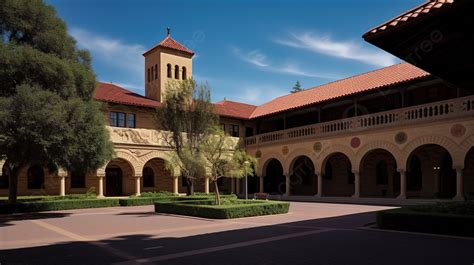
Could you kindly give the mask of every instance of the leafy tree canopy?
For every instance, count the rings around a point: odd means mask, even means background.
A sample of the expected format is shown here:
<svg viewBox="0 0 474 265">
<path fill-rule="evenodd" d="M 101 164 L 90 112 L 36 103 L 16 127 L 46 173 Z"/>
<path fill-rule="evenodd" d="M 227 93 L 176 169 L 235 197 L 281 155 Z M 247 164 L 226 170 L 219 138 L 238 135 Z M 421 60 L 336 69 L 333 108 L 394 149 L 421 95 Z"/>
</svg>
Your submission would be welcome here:
<svg viewBox="0 0 474 265">
<path fill-rule="evenodd" d="M 95 87 L 95 76 L 90 63 L 91 59 L 88 52 L 77 49 L 74 39 L 68 35 L 66 25 L 56 14 L 54 8 L 45 4 L 42 0 L 1 0 L 0 6 L 0 159 L 6 159 L 10 178 L 10 201 L 15 202 L 18 176 L 21 169 L 31 163 L 46 165 L 54 164 L 67 170 L 83 173 L 100 167 L 106 160 L 110 159 L 113 151 L 100 109 L 100 104 L 92 100 Z"/>
</svg>

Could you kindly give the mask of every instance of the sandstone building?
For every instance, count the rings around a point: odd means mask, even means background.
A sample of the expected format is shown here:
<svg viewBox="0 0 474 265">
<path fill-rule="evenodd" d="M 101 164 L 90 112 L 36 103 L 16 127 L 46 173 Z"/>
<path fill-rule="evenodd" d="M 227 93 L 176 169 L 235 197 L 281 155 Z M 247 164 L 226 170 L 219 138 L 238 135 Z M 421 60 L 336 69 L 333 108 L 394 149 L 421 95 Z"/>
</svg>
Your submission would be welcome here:
<svg viewBox="0 0 474 265">
<path fill-rule="evenodd" d="M 295 198 L 306 195 L 316 198 L 381 198 L 399 200 L 422 199 L 448 199 L 461 200 L 474 197 L 474 88 L 456 75 L 433 68 L 435 75 L 416 66 L 416 62 L 407 60 L 411 63 L 402 63 L 280 97 L 258 106 L 225 100 L 214 104 L 226 133 L 242 139 L 246 150 L 259 159 L 255 177 L 249 179 L 249 192 L 258 191 Z M 155 108 L 160 106 L 167 81 L 191 78 L 193 69 L 192 60 L 194 53 L 175 40 L 168 34 L 161 42 L 144 53 L 145 97 L 110 83 L 98 83 L 94 98 L 103 103 L 104 117 L 118 156 L 102 168 L 85 176 L 64 172 L 52 173 L 41 165 L 32 165 L 20 174 L 19 195 L 83 193 L 94 186 L 99 196 L 121 196 L 163 190 L 179 193 L 185 192 L 184 183 L 176 170 L 168 170 L 163 166 L 172 151 L 161 139 L 159 127 L 154 119 Z M 365 39 L 383 48 L 387 44 L 377 38 L 388 38 L 400 28 L 415 27 L 435 14 L 458 7 L 450 1 L 430 1 L 420 7 L 419 13 L 414 9 L 366 33 Z M 224 191 L 238 193 L 243 190 L 241 181 L 224 179 L 219 184 Z M 0 178 L 0 196 L 8 193 L 8 177 L 4 172 Z M 208 180 L 196 185 L 197 191 L 209 192 Z M 389 47 L 391 53 L 397 54 L 403 48 Z M 420 54 L 420 56 L 435 56 L 440 53 Z"/>
</svg>

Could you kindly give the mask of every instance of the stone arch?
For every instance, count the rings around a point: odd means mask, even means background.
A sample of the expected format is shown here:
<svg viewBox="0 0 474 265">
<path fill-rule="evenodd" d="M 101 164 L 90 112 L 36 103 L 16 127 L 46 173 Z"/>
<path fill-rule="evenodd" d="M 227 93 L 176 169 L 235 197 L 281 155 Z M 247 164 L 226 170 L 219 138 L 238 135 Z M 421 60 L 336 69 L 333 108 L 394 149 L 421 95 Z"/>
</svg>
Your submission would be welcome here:
<svg viewBox="0 0 474 265">
<path fill-rule="evenodd" d="M 354 166 L 355 164 L 355 154 L 353 150 L 348 146 L 342 145 L 332 145 L 322 151 L 318 157 L 315 164 L 316 170 L 316 172 L 324 172 L 325 165 L 326 161 L 330 158 L 332 154 L 336 153 L 340 153 L 344 154 L 348 158 L 351 163 L 353 171 L 354 169 L 357 170 Z"/>
<path fill-rule="evenodd" d="M 260 158 L 258 160 L 257 176 L 264 176 L 266 169 L 266 167 L 271 160 L 274 159 L 278 160 L 281 164 L 283 167 L 284 172 L 285 170 L 285 163 L 284 165 L 285 160 L 283 156 L 280 154 L 275 152 L 271 152 L 271 153 L 266 154 Z"/>
<path fill-rule="evenodd" d="M 286 171 L 290 173 L 294 162 L 301 156 L 305 156 L 309 158 L 315 167 L 316 169 L 316 163 L 314 154 L 311 150 L 300 148 L 291 152 L 286 158 L 283 165 Z"/>
<path fill-rule="evenodd" d="M 474 146 L 474 135 L 471 136 L 463 140 L 460 145 L 460 155 L 462 156 L 464 163 L 462 164 L 462 168 L 464 168 L 468 165 L 465 164 L 466 158 L 469 152 Z"/>
<path fill-rule="evenodd" d="M 155 158 L 158 158 L 168 162 L 170 162 L 171 158 L 171 154 L 169 152 L 163 151 L 150 151 L 144 155 L 139 158 L 139 165 L 140 173 L 143 169 L 143 168 L 147 162 Z M 174 167 L 173 165 L 171 174 L 176 177 L 177 175 L 178 177 L 180 173 L 178 167 L 177 169 L 175 165 Z"/>
<path fill-rule="evenodd" d="M 362 153 L 358 157 L 358 165 L 360 176 L 360 197 L 396 197 L 400 192 L 400 163 L 397 159 L 397 156 L 392 153 L 394 152 L 386 149 L 388 148 L 377 148 L 375 145 L 374 148 Z M 405 165 L 401 168 L 405 169 Z"/>
<path fill-rule="evenodd" d="M 139 159 L 130 152 L 129 151 L 121 150 L 117 150 L 116 153 L 115 151 L 116 155 L 114 158 L 118 158 L 123 160 L 127 162 L 133 170 L 132 174 L 135 176 L 141 176 L 142 172 L 142 167 Z M 108 161 L 106 165 L 104 166 L 104 170 L 105 172 L 105 168 L 110 161 Z"/>
<path fill-rule="evenodd" d="M 377 149 L 381 149 L 386 151 L 390 153 L 394 157 L 397 164 L 397 168 L 400 169 L 405 169 L 406 165 L 403 164 L 403 157 L 402 152 L 396 145 L 389 142 L 383 141 L 374 141 L 376 142 L 371 142 L 363 146 L 358 150 L 356 154 L 355 163 L 352 168 L 359 169 L 360 169 L 361 163 L 365 156 L 371 152 L 372 151 Z"/>
<path fill-rule="evenodd" d="M 464 159 L 463 152 L 460 150 L 459 145 L 447 137 L 438 135 L 430 135 L 426 136 L 418 137 L 410 142 L 403 148 L 402 157 L 400 163 L 406 167 L 409 158 L 411 153 L 419 147 L 432 144 L 440 146 L 444 148 L 451 155 L 453 162 L 453 167 L 461 167 L 464 163 Z"/>
</svg>

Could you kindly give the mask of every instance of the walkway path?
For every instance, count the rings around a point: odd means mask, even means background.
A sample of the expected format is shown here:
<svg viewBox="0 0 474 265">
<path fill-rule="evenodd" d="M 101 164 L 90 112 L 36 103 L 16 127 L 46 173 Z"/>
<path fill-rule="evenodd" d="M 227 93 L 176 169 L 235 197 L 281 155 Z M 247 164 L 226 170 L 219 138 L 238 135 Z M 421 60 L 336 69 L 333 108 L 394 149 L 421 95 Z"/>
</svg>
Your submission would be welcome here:
<svg viewBox="0 0 474 265">
<path fill-rule="evenodd" d="M 0 216 L 0 264 L 138 264 L 149 263 L 172 264 L 429 264 L 474 264 L 474 240 L 450 237 L 367 230 L 362 227 L 374 221 L 374 212 L 388 207 L 356 205 L 292 202 L 290 214 L 227 220 L 212 220 L 197 218 L 155 214 L 151 206 L 75 210 L 11 216 Z"/>
</svg>

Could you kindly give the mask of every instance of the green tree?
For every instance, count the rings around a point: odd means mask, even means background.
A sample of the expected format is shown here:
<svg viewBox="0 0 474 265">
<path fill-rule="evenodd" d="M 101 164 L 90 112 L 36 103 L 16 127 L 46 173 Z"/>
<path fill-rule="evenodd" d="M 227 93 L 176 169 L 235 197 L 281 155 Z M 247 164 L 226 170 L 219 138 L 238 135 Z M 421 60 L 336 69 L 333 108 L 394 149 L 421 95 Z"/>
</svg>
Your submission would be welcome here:
<svg viewBox="0 0 474 265">
<path fill-rule="evenodd" d="M 180 168 L 181 173 L 187 180 L 187 194 L 192 195 L 194 191 L 193 181 L 204 174 L 203 163 L 199 150 L 202 140 L 206 138 L 210 128 L 216 125 L 218 121 L 218 117 L 214 112 L 214 107 L 211 101 L 210 90 L 208 84 L 197 84 L 193 79 L 180 81 L 170 80 L 167 84 L 164 96 L 163 104 L 157 110 L 157 118 L 160 128 L 168 132 L 164 134 L 164 139 L 167 144 L 175 150 L 175 157 L 172 162 Z"/>
<path fill-rule="evenodd" d="M 296 93 L 301 91 L 303 90 L 301 84 L 299 80 L 297 80 L 294 86 L 290 92 L 292 93 Z"/>
<path fill-rule="evenodd" d="M 215 202 L 217 206 L 221 204 L 220 196 L 217 180 L 223 177 L 234 178 L 241 178 L 247 175 L 253 175 L 257 159 L 247 154 L 244 150 L 238 149 L 239 143 L 232 137 L 226 135 L 222 129 L 218 127 L 212 127 L 206 137 L 202 142 L 199 149 L 201 154 L 205 161 L 205 165 L 208 170 L 207 174 L 209 178 L 210 182 L 214 184 L 215 194 Z"/>
<path fill-rule="evenodd" d="M 57 16 L 53 7 L 46 5 L 42 0 L 1 0 L 0 6 L 0 159 L 6 159 L 6 165 L 9 172 L 9 202 L 16 202 L 18 177 L 20 170 L 32 163 L 60 167 L 72 172 L 84 173 L 98 168 L 111 158 L 113 150 L 109 135 L 104 126 L 104 122 L 99 103 L 93 101 L 93 92 L 95 88 L 95 75 L 91 66 L 89 52 L 77 49 L 74 39 L 68 35 L 66 24 Z"/>
</svg>

